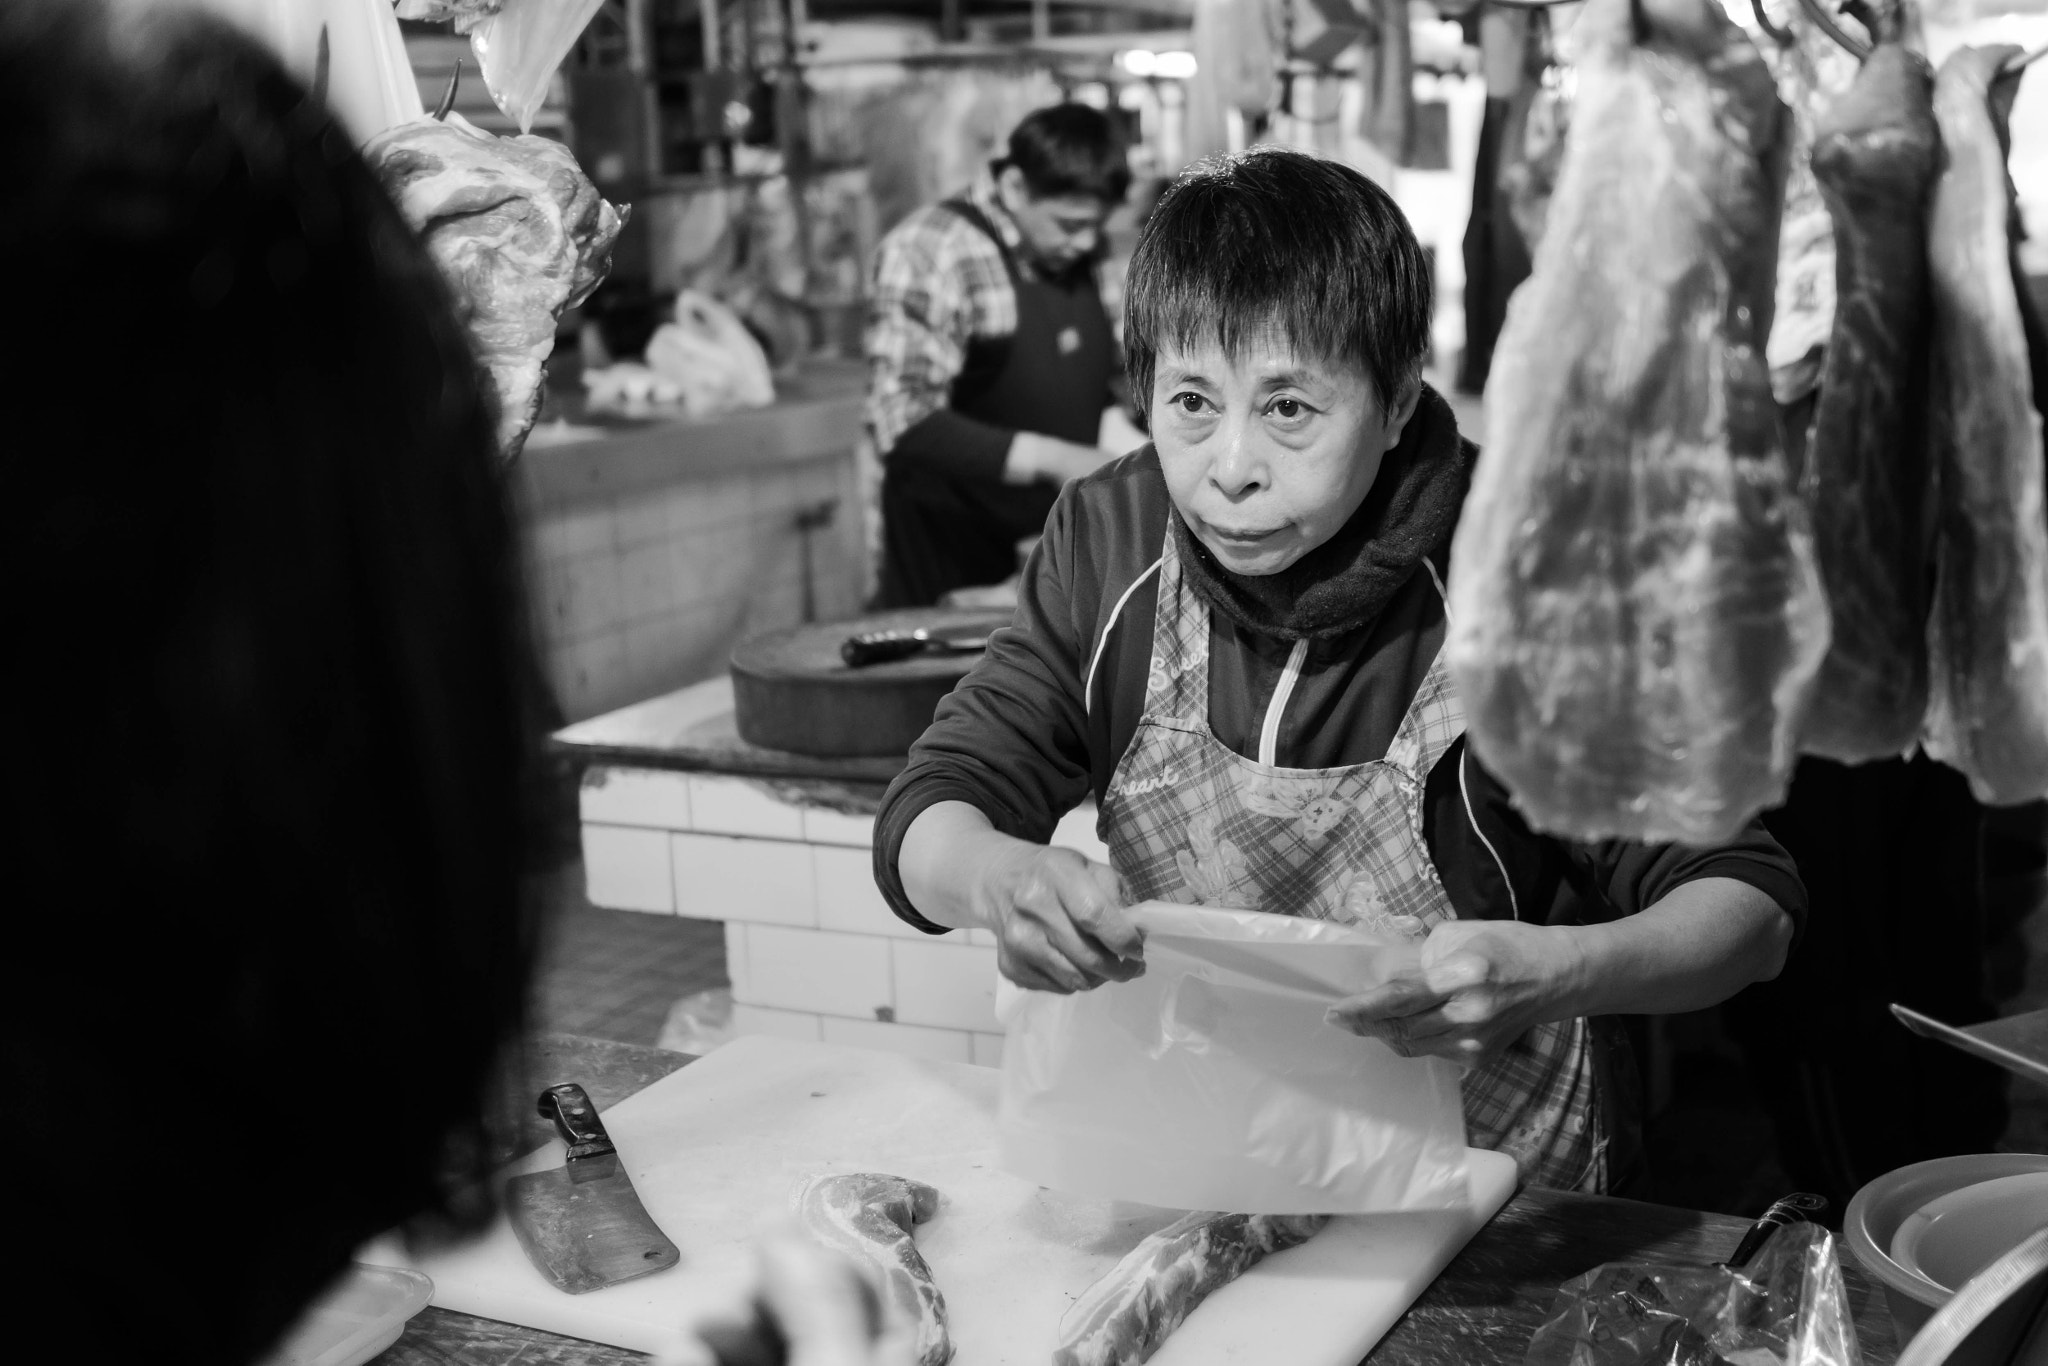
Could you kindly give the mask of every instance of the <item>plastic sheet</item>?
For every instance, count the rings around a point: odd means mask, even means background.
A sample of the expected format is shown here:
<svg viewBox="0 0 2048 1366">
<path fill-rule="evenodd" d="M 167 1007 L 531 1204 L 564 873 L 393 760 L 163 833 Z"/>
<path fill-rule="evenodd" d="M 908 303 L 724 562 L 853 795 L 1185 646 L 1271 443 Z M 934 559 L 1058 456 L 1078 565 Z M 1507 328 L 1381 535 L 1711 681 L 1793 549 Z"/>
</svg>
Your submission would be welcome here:
<svg viewBox="0 0 2048 1366">
<path fill-rule="evenodd" d="M 600 6 L 603 0 L 505 0 L 498 12 L 475 21 L 468 31 L 482 77 L 498 108 L 517 123 L 522 133 L 529 132 L 556 71 Z"/>
<path fill-rule="evenodd" d="M 1418 967 L 1418 948 L 1349 926 L 1269 914 L 1152 902 L 1127 910 L 1145 938 L 1146 975 L 1067 997 L 1002 987 L 997 1006 L 1007 1030 L 999 1120 L 1004 1166 L 1021 1177 L 1065 1192 L 1167 1207 L 1268 1214 L 1351 1213 L 1453 1207 L 1469 1201 L 1465 1138 L 1456 1067 L 1440 1059 L 1407 1059 L 1325 1022 L 1333 1002 Z"/>
<path fill-rule="evenodd" d="M 1561 1286 L 1554 1312 L 1531 1340 L 1524 1366 L 1862 1366 L 1833 1235 L 1820 1225 L 1797 1222 L 1777 1231 L 1743 1270 L 1630 1262 L 1608 1263 Z"/>
<path fill-rule="evenodd" d="M 202 7 L 234 23 L 267 45 L 299 80 L 310 85 L 314 80 L 321 34 L 324 28 L 329 46 L 328 103 L 359 145 L 399 123 L 423 117 L 424 111 L 394 12 L 387 0 L 199 0 Z"/>
</svg>

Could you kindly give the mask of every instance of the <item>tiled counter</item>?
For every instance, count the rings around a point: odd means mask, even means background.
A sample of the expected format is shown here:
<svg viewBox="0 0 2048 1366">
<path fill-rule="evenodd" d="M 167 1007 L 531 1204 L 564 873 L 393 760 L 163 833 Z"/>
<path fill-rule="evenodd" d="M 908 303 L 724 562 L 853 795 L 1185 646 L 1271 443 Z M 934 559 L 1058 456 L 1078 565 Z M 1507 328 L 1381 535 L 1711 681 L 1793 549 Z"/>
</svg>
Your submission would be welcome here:
<svg viewBox="0 0 2048 1366">
<path fill-rule="evenodd" d="M 871 869 L 872 827 L 888 764 L 853 760 L 848 777 L 742 776 L 705 767 L 730 750 L 730 682 L 721 678 L 571 727 L 556 738 L 590 759 L 579 794 L 589 901 L 599 906 L 723 921 L 736 1029 L 994 1065 L 1002 1042 L 992 1011 L 996 976 L 994 939 L 981 930 L 929 936 L 898 921 L 875 889 Z M 1108 855 L 1094 835 L 1094 808 L 1084 805 L 1064 819 L 1054 840 L 1106 862 Z"/>
<path fill-rule="evenodd" d="M 815 361 L 797 376 L 780 381 L 775 405 L 712 417 L 560 431 L 543 424 L 513 470 L 532 576 L 537 633 L 549 680 L 568 718 L 576 721 L 720 672 L 735 641 L 758 630 L 852 615 L 862 602 L 866 572 L 861 495 L 855 460 L 865 368 L 847 362 Z"/>
</svg>

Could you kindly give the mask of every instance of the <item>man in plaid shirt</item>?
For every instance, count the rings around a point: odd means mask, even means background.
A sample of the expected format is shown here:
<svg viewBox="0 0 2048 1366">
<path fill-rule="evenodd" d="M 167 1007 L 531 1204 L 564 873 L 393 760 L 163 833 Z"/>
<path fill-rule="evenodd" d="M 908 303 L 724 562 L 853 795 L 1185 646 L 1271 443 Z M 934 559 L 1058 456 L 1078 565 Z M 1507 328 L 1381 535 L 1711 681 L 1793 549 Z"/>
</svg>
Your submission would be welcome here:
<svg viewBox="0 0 2048 1366">
<path fill-rule="evenodd" d="M 1035 111 L 1011 133 L 1007 152 L 963 195 L 916 211 L 885 236 L 875 258 L 866 346 L 871 376 L 865 420 L 882 461 L 883 561 L 877 607 L 928 605 L 953 588 L 1001 582 L 1014 571 L 1016 542 L 1038 534 L 1061 487 L 1113 457 L 1094 443 L 1118 364 L 1095 273 L 1105 221 L 1130 184 L 1123 145 L 1105 114 L 1081 104 L 1064 104 Z"/>
</svg>

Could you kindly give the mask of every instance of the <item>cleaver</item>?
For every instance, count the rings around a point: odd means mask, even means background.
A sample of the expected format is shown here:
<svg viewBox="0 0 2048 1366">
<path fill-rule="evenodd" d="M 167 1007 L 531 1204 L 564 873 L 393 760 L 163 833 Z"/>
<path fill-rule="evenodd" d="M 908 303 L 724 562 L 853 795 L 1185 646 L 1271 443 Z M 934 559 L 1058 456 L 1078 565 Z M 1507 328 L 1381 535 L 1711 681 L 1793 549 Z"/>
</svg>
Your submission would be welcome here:
<svg viewBox="0 0 2048 1366">
<path fill-rule="evenodd" d="M 552 1121 L 569 1149 L 563 1168 L 511 1177 L 507 1190 L 508 1216 L 519 1242 L 534 1266 L 559 1288 L 574 1295 L 669 1268 L 681 1261 L 679 1249 L 653 1222 L 639 1200 L 589 1097 L 579 1084 L 549 1086 L 538 1098 L 539 1113 Z"/>
</svg>

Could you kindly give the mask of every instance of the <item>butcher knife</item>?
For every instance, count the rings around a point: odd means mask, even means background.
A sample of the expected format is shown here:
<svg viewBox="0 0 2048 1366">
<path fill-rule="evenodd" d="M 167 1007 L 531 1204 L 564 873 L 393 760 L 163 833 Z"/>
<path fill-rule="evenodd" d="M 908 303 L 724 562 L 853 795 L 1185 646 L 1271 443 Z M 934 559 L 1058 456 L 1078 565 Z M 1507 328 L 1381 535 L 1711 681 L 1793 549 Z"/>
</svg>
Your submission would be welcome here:
<svg viewBox="0 0 2048 1366">
<path fill-rule="evenodd" d="M 681 1259 L 679 1249 L 652 1221 L 634 1190 L 592 1102 L 579 1084 L 560 1084 L 542 1091 L 537 1105 L 542 1116 L 552 1120 L 569 1150 L 562 1168 L 512 1177 L 506 1191 L 511 1226 L 530 1261 L 558 1288 L 576 1295 L 675 1266 Z"/>
<path fill-rule="evenodd" d="M 985 625 L 963 628 L 923 628 L 874 631 L 851 636 L 841 645 L 841 658 L 850 669 L 905 658 L 928 651 L 943 652 L 979 652 L 986 648 L 992 627 Z"/>
</svg>

